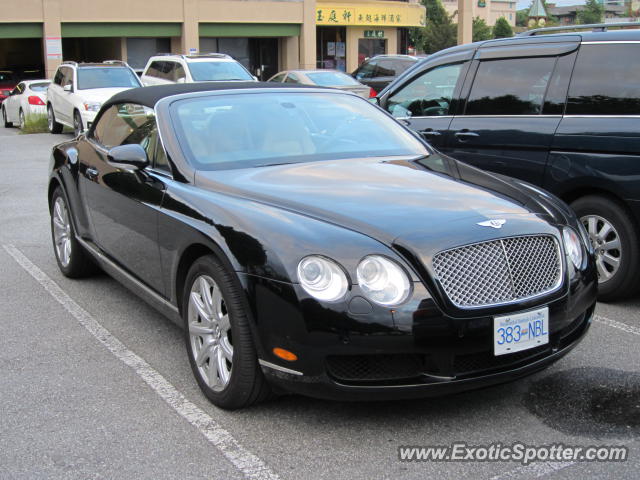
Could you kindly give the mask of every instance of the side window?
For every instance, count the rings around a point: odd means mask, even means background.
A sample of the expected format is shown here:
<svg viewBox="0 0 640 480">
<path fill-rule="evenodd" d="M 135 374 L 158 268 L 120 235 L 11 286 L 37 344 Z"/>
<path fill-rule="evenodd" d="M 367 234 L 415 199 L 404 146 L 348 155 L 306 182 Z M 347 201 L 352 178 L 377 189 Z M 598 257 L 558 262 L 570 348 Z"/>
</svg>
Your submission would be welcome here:
<svg viewBox="0 0 640 480">
<path fill-rule="evenodd" d="M 415 116 L 442 116 L 449 115 L 454 92 L 459 80 L 463 65 L 462 63 L 439 66 L 420 75 L 389 98 L 387 105 L 388 111 L 395 117 L 399 118 Z"/>
<path fill-rule="evenodd" d="M 58 68 L 54 77 L 53 83 L 57 85 L 62 86 L 62 81 L 64 76 L 61 68 Z"/>
<path fill-rule="evenodd" d="M 396 68 L 395 61 L 390 59 L 383 59 L 378 62 L 376 69 L 373 74 L 374 77 L 392 77 L 396 76 Z"/>
<path fill-rule="evenodd" d="M 153 159 L 153 164 L 154 168 L 162 170 L 169 172 L 170 168 L 167 156 L 160 139 L 156 129 L 154 130 L 155 134 L 155 146 L 154 155 L 149 157 Z"/>
<path fill-rule="evenodd" d="M 374 71 L 376 67 L 377 60 L 373 60 L 364 63 L 360 66 L 355 75 L 356 79 L 366 79 L 374 77 Z"/>
<path fill-rule="evenodd" d="M 126 103 L 112 106 L 103 113 L 94 128 L 93 137 L 96 141 L 105 147 L 109 148 L 120 145 L 137 143 L 143 146 L 143 148 L 148 148 L 149 144 L 149 137 L 151 132 L 155 126 L 155 119 L 153 109 L 136 104 Z"/>
<path fill-rule="evenodd" d="M 579 52 L 570 87 L 566 113 L 576 115 L 640 115 L 640 51 L 637 44 L 604 44 L 582 45 Z"/>
<path fill-rule="evenodd" d="M 154 77 L 160 77 L 161 75 L 161 63 L 163 62 L 153 61 L 147 70 L 146 75 Z"/>
<path fill-rule="evenodd" d="M 173 73 L 175 70 L 176 65 L 175 62 L 169 61 L 165 61 L 167 62 L 162 62 L 164 63 L 163 72 L 162 78 L 170 81 L 174 81 Z"/>
<path fill-rule="evenodd" d="M 182 80 L 182 81 L 186 80 L 186 74 L 184 69 L 182 65 L 178 63 L 176 63 L 175 62 L 172 76 L 172 80 L 176 82 Z"/>
<path fill-rule="evenodd" d="M 286 74 L 284 73 L 282 73 L 277 75 L 270 80 L 268 81 L 273 82 L 282 82 Z"/>
<path fill-rule="evenodd" d="M 576 56 L 576 52 L 573 53 L 559 57 L 557 61 L 556 66 L 547 90 L 542 113 L 546 115 L 563 115 L 567 98 L 567 92 Z"/>
<path fill-rule="evenodd" d="M 61 86 L 63 87 L 67 85 L 73 85 L 73 69 L 68 67 L 62 67 L 60 70 L 62 71 L 63 75 Z"/>
<path fill-rule="evenodd" d="M 293 73 L 289 73 L 284 83 L 293 83 L 297 84 L 301 82 L 300 81 L 297 75 Z"/>
<path fill-rule="evenodd" d="M 538 58 L 522 58 L 491 60 L 480 62 L 466 106 L 465 115 L 536 115 L 542 112 L 543 101 L 549 80 L 556 62 L 556 57 L 542 57 Z"/>
</svg>

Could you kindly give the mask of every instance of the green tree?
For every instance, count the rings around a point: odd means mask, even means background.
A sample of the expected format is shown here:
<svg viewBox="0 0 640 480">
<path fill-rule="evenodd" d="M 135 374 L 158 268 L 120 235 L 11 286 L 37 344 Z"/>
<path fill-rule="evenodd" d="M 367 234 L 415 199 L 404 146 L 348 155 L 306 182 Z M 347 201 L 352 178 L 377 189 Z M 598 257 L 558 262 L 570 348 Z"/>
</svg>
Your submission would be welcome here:
<svg viewBox="0 0 640 480">
<path fill-rule="evenodd" d="M 587 1 L 583 9 L 579 10 L 577 13 L 577 19 L 579 24 L 587 24 L 602 23 L 604 15 L 604 7 L 597 2 L 597 0 L 587 0 Z"/>
<path fill-rule="evenodd" d="M 474 42 L 488 40 L 493 38 L 491 26 L 490 28 L 483 19 L 479 17 L 475 17 L 473 20 L 473 36 L 472 38 Z"/>
<path fill-rule="evenodd" d="M 442 4 L 440 0 L 422 0 L 422 4 L 426 7 L 427 12 L 425 26 L 420 28 L 414 28 L 410 30 L 410 37 L 416 48 L 427 53 L 434 53 L 440 50 L 456 45 L 457 41 L 457 27 L 448 14 Z"/>
<path fill-rule="evenodd" d="M 500 17 L 496 22 L 493 28 L 493 34 L 494 38 L 498 38 L 513 37 L 513 30 L 506 19 L 504 17 Z"/>
<path fill-rule="evenodd" d="M 516 24 L 517 26 L 526 27 L 528 24 L 528 18 L 529 10 L 528 8 L 526 9 L 518 10 L 516 13 Z"/>
</svg>

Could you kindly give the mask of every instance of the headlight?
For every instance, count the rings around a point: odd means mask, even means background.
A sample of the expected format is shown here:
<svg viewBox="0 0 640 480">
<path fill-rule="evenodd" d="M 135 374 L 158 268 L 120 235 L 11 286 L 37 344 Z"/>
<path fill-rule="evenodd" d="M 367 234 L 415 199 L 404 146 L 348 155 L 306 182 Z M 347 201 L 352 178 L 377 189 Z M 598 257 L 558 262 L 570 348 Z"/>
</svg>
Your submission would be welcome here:
<svg viewBox="0 0 640 480">
<path fill-rule="evenodd" d="M 340 299 L 346 294 L 348 287 L 348 281 L 346 276 L 341 267 L 335 262 L 324 257 L 314 256 L 305 257 L 298 265 L 297 272 L 299 281 L 301 285 L 308 294 L 320 300 L 327 301 L 335 301 Z"/>
<path fill-rule="evenodd" d="M 396 305 L 402 303 L 407 297 L 410 291 L 410 283 L 406 274 L 402 268 L 394 262 L 384 257 L 376 255 L 372 255 L 364 258 L 357 267 L 357 275 L 358 283 L 363 292 L 368 298 L 374 302 L 384 306 Z"/>
<path fill-rule="evenodd" d="M 100 110 L 101 106 L 101 103 L 95 102 L 85 102 L 84 104 L 85 110 L 90 111 L 96 112 Z"/>
<path fill-rule="evenodd" d="M 572 229 L 572 228 L 566 227 L 563 230 L 563 239 L 566 253 L 569 257 L 576 268 L 580 268 L 582 264 L 583 256 L 583 250 L 582 245 L 577 233 Z"/>
</svg>

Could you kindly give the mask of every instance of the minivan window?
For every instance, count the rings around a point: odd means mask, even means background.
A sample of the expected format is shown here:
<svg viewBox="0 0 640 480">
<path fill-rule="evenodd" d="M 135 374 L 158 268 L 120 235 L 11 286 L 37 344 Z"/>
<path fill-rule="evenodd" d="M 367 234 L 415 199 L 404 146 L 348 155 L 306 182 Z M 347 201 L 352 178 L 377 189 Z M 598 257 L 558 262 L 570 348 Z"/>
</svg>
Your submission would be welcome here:
<svg viewBox="0 0 640 480">
<path fill-rule="evenodd" d="M 572 78 L 567 105 L 567 114 L 582 115 L 640 115 L 640 50 L 637 44 L 603 44 L 583 45 L 580 49 Z"/>
<path fill-rule="evenodd" d="M 556 62 L 556 57 L 546 57 L 542 58 L 521 58 L 490 60 L 480 62 L 465 110 L 465 115 L 536 115 L 541 113 L 544 98 L 548 83 Z"/>
<path fill-rule="evenodd" d="M 440 116 L 449 115 L 454 91 L 459 79 L 463 63 L 438 66 L 424 73 L 416 78 L 389 98 L 387 105 L 388 111 L 396 118 L 423 116 Z"/>
</svg>

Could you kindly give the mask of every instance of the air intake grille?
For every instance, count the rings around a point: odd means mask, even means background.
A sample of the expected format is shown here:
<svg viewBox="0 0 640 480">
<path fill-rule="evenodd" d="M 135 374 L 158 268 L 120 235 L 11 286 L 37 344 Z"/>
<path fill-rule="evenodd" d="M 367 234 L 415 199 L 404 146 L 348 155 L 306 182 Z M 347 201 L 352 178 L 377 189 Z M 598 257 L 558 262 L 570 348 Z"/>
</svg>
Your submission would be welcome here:
<svg viewBox="0 0 640 480">
<path fill-rule="evenodd" d="M 552 291 L 561 284 L 562 268 L 559 247 L 554 237 L 546 235 L 507 238 L 465 246 L 441 252 L 434 257 L 433 267 L 446 294 L 453 303 L 461 307 L 475 307 L 517 301 Z"/>
</svg>

